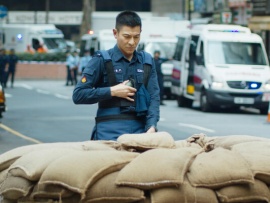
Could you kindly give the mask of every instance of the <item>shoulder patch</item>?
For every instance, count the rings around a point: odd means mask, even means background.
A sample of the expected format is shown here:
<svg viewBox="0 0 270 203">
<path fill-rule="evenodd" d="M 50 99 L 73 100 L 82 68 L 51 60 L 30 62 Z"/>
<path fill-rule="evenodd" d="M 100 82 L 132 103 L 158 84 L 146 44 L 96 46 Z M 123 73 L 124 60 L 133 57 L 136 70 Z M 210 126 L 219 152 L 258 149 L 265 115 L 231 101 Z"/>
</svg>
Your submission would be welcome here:
<svg viewBox="0 0 270 203">
<path fill-rule="evenodd" d="M 87 81 L 86 76 L 83 76 L 81 80 L 82 83 L 85 83 Z"/>
</svg>

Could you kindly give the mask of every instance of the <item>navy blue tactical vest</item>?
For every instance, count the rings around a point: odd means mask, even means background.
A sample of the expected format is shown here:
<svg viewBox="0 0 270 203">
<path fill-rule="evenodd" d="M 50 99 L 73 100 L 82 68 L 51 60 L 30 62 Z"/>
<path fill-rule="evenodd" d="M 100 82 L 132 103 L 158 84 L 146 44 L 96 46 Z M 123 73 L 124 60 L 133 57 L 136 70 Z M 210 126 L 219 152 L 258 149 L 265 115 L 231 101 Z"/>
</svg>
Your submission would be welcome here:
<svg viewBox="0 0 270 203">
<path fill-rule="evenodd" d="M 138 54 L 142 54 L 143 64 L 143 70 L 142 68 L 143 76 L 142 81 L 138 81 L 139 79 L 135 77 L 133 83 L 133 87 L 137 88 L 138 90 L 143 83 L 145 87 L 147 87 L 148 81 L 150 76 L 152 64 L 152 59 L 151 55 L 143 51 L 142 51 Z M 103 57 L 105 65 L 105 68 L 108 78 L 109 85 L 112 86 L 119 84 L 119 83 L 116 78 L 115 72 L 111 58 L 110 54 L 105 50 L 101 50 L 97 52 Z M 132 102 L 125 99 L 120 98 L 116 97 L 111 98 L 113 99 L 101 101 L 99 103 L 99 107 L 102 108 L 123 107 L 125 107 L 136 106 L 136 102 Z"/>
</svg>

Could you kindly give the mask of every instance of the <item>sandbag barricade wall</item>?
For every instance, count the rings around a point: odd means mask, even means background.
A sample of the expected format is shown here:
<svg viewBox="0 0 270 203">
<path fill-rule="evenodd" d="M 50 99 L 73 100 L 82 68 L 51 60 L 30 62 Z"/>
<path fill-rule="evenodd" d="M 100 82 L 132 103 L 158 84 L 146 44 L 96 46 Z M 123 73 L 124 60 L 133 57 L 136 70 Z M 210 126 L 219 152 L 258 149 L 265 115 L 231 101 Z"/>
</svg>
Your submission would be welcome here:
<svg viewBox="0 0 270 203">
<path fill-rule="evenodd" d="M 193 135 L 185 140 L 174 141 L 172 136 L 164 131 L 150 134 L 145 133 L 132 135 L 128 134 L 123 135 L 116 141 L 93 141 L 66 143 L 50 143 L 30 145 L 16 148 L 0 155 L 0 194 L 3 199 L 2 202 L 37 203 L 45 202 L 78 203 L 171 203 L 188 202 L 200 203 L 241 202 L 270 202 L 270 192 L 269 188 L 270 182 L 270 139 L 241 135 L 235 135 L 219 137 L 209 137 L 203 134 Z"/>
</svg>

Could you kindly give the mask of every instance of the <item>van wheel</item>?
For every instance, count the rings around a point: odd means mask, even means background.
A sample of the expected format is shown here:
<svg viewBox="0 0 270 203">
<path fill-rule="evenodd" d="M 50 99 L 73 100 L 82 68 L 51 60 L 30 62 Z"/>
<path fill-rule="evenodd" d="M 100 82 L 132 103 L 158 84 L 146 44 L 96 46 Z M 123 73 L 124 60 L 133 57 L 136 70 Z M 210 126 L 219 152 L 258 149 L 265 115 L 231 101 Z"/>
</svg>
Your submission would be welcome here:
<svg viewBox="0 0 270 203">
<path fill-rule="evenodd" d="M 193 100 L 186 98 L 183 96 L 178 96 L 177 99 L 178 107 L 186 107 L 191 108 L 193 103 Z"/>
<path fill-rule="evenodd" d="M 201 111 L 206 112 L 211 112 L 213 109 L 211 104 L 209 103 L 208 98 L 206 92 L 207 91 L 203 91 L 201 92 L 200 101 L 200 107 Z"/>
<path fill-rule="evenodd" d="M 260 114 L 264 115 L 268 114 L 268 108 L 260 108 L 262 109 L 258 109 L 260 110 Z"/>
</svg>

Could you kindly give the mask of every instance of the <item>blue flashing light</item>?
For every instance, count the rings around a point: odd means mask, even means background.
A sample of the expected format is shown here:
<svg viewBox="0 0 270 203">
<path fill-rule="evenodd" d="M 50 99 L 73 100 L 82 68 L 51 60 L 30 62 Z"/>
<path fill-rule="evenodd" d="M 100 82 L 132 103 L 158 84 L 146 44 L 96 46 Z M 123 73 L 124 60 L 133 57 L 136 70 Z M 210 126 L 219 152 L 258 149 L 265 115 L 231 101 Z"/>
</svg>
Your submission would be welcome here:
<svg viewBox="0 0 270 203">
<path fill-rule="evenodd" d="M 23 36 L 22 34 L 17 34 L 17 38 L 18 40 L 22 40 Z"/>
<path fill-rule="evenodd" d="M 253 90 L 254 89 L 258 88 L 258 84 L 256 83 L 251 83 L 250 86 Z"/>
<path fill-rule="evenodd" d="M 238 33 L 240 31 L 238 30 L 223 30 L 223 32 L 231 32 Z"/>
</svg>

